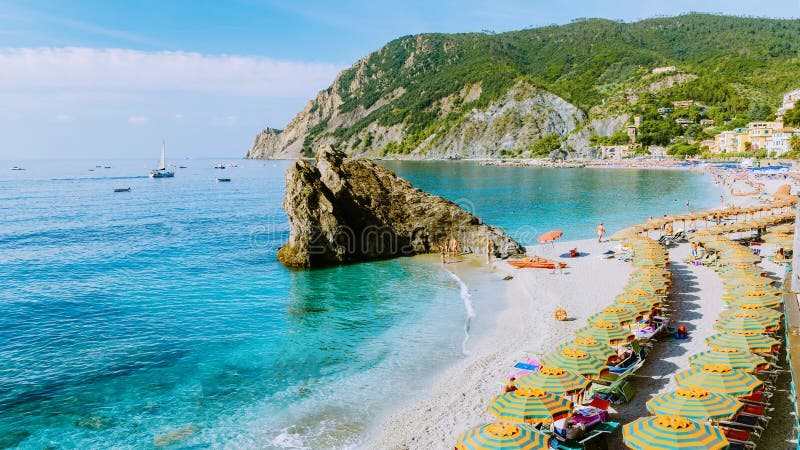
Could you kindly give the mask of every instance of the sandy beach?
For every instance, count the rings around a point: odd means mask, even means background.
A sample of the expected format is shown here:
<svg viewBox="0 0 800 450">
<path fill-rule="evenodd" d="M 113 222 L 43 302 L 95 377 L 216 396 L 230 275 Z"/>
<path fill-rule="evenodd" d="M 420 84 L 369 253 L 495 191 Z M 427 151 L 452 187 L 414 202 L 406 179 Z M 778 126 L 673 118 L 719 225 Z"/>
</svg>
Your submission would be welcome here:
<svg viewBox="0 0 800 450">
<path fill-rule="evenodd" d="M 504 378 L 515 371 L 512 366 L 527 355 L 548 354 L 559 344 L 572 338 L 573 332 L 586 324 L 586 318 L 613 302 L 613 298 L 622 290 L 632 269 L 630 264 L 613 259 L 601 259 L 600 254 L 618 244 L 613 242 L 598 243 L 594 240 L 560 242 L 553 245 L 529 247 L 528 253 L 550 258 L 577 248 L 584 256 L 567 259 L 569 267 L 561 274 L 546 270 L 517 269 L 502 261 L 495 261 L 487 269 L 493 277 L 513 276 L 508 286 L 506 307 L 497 314 L 495 330 L 479 342 L 475 343 L 469 356 L 444 372 L 433 385 L 427 398 L 392 415 L 366 447 L 372 449 L 451 449 L 462 431 L 470 427 L 492 421 L 493 416 L 485 409 L 493 397 L 500 393 Z M 557 307 L 566 308 L 570 321 L 557 322 L 552 315 Z"/>
<path fill-rule="evenodd" d="M 426 398 L 394 413 L 372 437 L 366 448 L 373 449 L 452 449 L 460 433 L 468 428 L 495 420 L 486 408 L 492 398 L 501 392 L 503 380 L 515 371 L 512 367 L 516 361 L 551 352 L 559 344 L 572 338 L 575 330 L 585 325 L 588 317 L 613 302 L 613 298 L 621 292 L 632 269 L 630 264 L 613 259 L 604 259 L 599 255 L 619 244 L 614 242 L 599 243 L 595 240 L 558 242 L 554 245 L 528 247 L 528 254 L 554 259 L 576 247 L 583 256 L 576 258 L 560 258 L 571 266 L 561 274 L 547 270 L 515 269 L 503 261 L 496 261 L 486 267 L 491 277 L 513 276 L 508 285 L 506 306 L 498 313 L 493 331 L 474 345 L 470 355 L 444 372 L 431 387 Z M 632 401 L 612 409 L 614 421 L 625 423 L 647 414 L 645 403 L 653 396 L 674 390 L 673 374 L 689 368 L 688 357 L 706 349 L 705 338 L 715 332 L 712 327 L 717 316 L 724 307 L 722 282 L 713 269 L 682 262 L 690 254 L 690 245 L 684 242 L 669 249 L 674 283 L 671 295 L 673 300 L 672 323 L 686 326 L 690 338 L 679 341 L 668 338 L 657 344 L 641 370 L 633 376 L 631 384 L 637 393 Z M 771 434 L 762 438 L 760 447 L 777 449 L 794 448 L 797 442 L 786 442 L 791 433 L 792 416 L 784 415 L 770 423 Z M 756 203 L 758 198 L 726 195 L 723 203 L 739 206 Z M 783 275 L 783 268 L 766 260 L 760 265 L 777 280 Z M 766 180 L 761 194 L 771 195 L 785 180 Z M 566 308 L 570 321 L 559 322 L 552 317 L 557 307 Z M 625 448 L 621 441 L 621 433 L 616 433 L 609 441 L 609 449 Z M 762 250 L 768 254 L 775 250 L 766 245 Z"/>
</svg>

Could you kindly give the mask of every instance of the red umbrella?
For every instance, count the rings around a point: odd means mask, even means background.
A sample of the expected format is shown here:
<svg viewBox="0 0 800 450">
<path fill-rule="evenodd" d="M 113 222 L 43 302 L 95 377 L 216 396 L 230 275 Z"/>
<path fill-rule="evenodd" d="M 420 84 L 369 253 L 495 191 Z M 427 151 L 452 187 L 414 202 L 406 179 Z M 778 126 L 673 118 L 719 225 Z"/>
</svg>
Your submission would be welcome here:
<svg viewBox="0 0 800 450">
<path fill-rule="evenodd" d="M 554 241 L 559 238 L 563 235 L 562 231 L 556 230 L 552 231 L 550 231 L 538 237 L 538 242 L 543 243 L 551 242 Z"/>
</svg>

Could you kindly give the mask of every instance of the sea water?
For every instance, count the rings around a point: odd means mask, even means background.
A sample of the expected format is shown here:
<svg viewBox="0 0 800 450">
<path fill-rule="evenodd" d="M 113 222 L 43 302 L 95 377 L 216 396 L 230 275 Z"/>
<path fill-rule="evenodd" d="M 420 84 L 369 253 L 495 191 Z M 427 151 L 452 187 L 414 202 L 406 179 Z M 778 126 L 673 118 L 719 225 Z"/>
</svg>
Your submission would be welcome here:
<svg viewBox="0 0 800 450">
<path fill-rule="evenodd" d="M 147 179 L 151 160 L 70 161 L 15 161 L 0 164 L 0 448 L 247 448 L 348 448 L 362 444 L 367 432 L 395 409 L 423 394 L 436 373 L 469 353 L 470 339 L 489 327 L 503 281 L 484 281 L 455 266 L 442 266 L 433 258 L 405 258 L 311 271 L 288 270 L 276 262 L 275 251 L 288 237 L 288 225 L 281 206 L 287 162 L 238 161 L 239 168 L 213 169 L 214 160 L 181 160 L 174 179 Z M 468 162 L 427 163 L 387 162 L 388 166 L 420 187 L 462 204 L 485 221 L 502 227 L 529 245 L 538 233 L 560 228 L 568 239 L 592 237 L 597 222 L 604 220 L 610 231 L 658 214 L 682 212 L 688 198 L 693 209 L 712 206 L 718 194 L 709 179 L 688 171 L 579 169 L 575 170 L 482 167 Z M 113 188 L 130 186 L 132 192 L 114 193 Z M 25 171 L 6 170 L 13 165 L 25 167 Z M 218 177 L 232 178 L 230 183 L 215 182 Z"/>
</svg>

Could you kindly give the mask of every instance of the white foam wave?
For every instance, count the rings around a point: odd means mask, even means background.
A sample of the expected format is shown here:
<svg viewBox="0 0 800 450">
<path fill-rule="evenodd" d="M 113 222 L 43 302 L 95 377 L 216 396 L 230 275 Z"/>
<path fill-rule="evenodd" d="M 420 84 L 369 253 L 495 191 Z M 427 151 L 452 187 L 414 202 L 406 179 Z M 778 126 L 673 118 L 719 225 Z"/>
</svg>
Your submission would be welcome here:
<svg viewBox="0 0 800 450">
<path fill-rule="evenodd" d="M 464 305 L 466 313 L 466 318 L 464 327 L 465 335 L 464 339 L 462 342 L 462 352 L 465 356 L 470 354 L 466 349 L 466 344 L 470 337 L 470 328 L 472 319 L 476 316 L 473 306 L 468 285 L 459 277 L 455 273 L 448 271 L 449 275 L 460 285 L 460 296 Z"/>
</svg>

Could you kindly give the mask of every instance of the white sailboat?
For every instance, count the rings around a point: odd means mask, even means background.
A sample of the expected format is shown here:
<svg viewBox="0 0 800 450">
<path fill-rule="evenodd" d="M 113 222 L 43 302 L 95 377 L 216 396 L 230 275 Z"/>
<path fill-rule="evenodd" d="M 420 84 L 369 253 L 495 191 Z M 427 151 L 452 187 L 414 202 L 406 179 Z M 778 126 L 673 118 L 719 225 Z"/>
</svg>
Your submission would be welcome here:
<svg viewBox="0 0 800 450">
<path fill-rule="evenodd" d="M 162 141 L 162 146 L 160 159 L 159 164 L 157 169 L 153 170 L 149 173 L 150 178 L 169 178 L 174 177 L 174 172 L 166 170 L 165 155 L 165 143 L 166 142 Z"/>
</svg>

